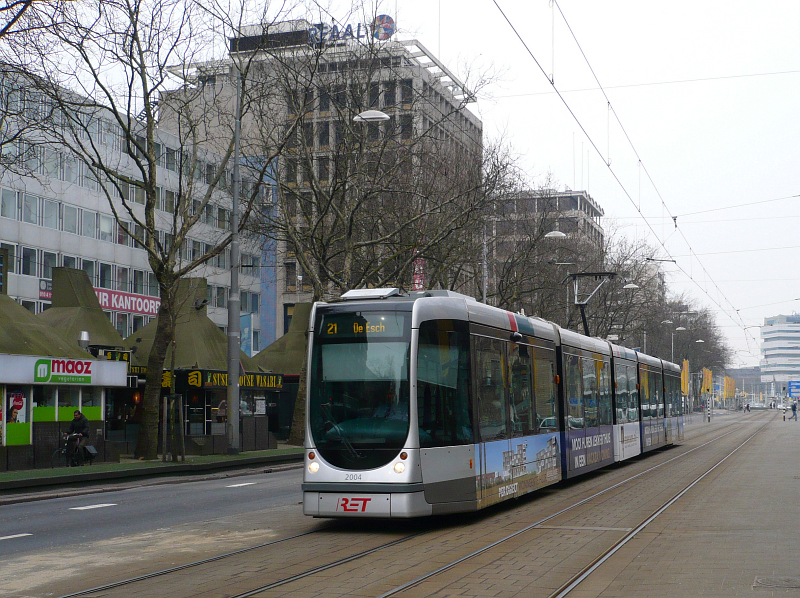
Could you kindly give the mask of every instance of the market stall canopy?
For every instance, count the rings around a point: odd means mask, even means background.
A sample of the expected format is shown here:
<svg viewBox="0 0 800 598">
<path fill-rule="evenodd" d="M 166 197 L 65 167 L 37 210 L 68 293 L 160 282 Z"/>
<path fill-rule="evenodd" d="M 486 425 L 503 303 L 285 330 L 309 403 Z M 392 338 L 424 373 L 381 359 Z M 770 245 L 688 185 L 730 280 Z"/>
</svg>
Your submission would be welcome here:
<svg viewBox="0 0 800 598">
<path fill-rule="evenodd" d="M 50 326 L 59 334 L 69 340 L 78 339 L 82 331 L 88 331 L 90 346 L 122 347 L 122 338 L 102 309 L 97 296 L 86 271 L 69 268 L 58 267 L 53 269 L 52 290 L 52 307 L 38 315 L 39 319 Z"/>
<path fill-rule="evenodd" d="M 175 369 L 187 369 L 227 371 L 227 336 L 207 315 L 207 282 L 205 278 L 184 278 L 179 282 L 176 301 L 178 305 L 175 334 Z M 157 318 L 123 341 L 123 348 L 133 351 L 133 365 L 147 366 L 148 356 L 153 343 L 158 322 Z M 257 372 L 258 368 L 251 358 L 240 351 L 240 364 L 246 372 Z M 169 370 L 172 365 L 172 346 L 167 351 L 164 368 Z"/>
<path fill-rule="evenodd" d="M 77 343 L 78 337 L 72 343 L 58 333 L 49 325 L 23 307 L 9 296 L 0 294 L 0 353 L 5 354 L 47 356 L 82 359 L 92 358 L 90 354 L 80 349 Z"/>
<path fill-rule="evenodd" d="M 306 346 L 307 342 L 306 333 L 308 329 L 312 303 L 301 303 L 295 305 L 289 329 L 285 335 L 278 339 L 253 357 L 253 361 L 264 371 L 278 372 L 287 375 L 299 375 L 301 368 L 306 357 Z"/>
</svg>

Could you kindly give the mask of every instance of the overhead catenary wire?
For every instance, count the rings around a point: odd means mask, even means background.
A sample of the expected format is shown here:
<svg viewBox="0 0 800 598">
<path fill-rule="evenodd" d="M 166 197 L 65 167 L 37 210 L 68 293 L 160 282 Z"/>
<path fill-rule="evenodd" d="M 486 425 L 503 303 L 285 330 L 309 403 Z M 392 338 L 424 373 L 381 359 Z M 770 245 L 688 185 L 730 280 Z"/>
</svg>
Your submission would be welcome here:
<svg viewBox="0 0 800 598">
<path fill-rule="evenodd" d="M 575 35 L 557 0 L 553 0 L 587 65 L 606 100 L 610 117 L 612 113 L 647 177 L 656 192 L 663 207 L 675 222 L 675 227 L 683 239 L 690 251 L 690 257 L 694 256 L 704 275 L 735 312 L 735 316 L 722 307 L 720 300 L 716 299 L 688 272 L 681 265 L 677 264 L 678 268 L 716 305 L 734 322 L 739 318 L 742 330 L 747 335 L 745 325 L 733 304 L 721 290 L 697 256 L 683 232 L 677 225 L 676 217 L 669 210 L 662 196 L 623 125 Z M 641 212 L 641 208 L 635 201 L 612 167 L 608 156 L 604 156 L 561 92 L 552 81 L 548 78 L 553 89 L 598 155 L 605 163 L 610 173 L 628 199 L 640 215 L 661 246 L 668 256 L 672 257 L 670 253 L 650 223 Z M 515 26 L 500 6 L 496 0 L 492 0 L 496 7 L 543 75 L 547 76 L 542 66 Z M 756 339 L 750 334 L 753 341 Z"/>
</svg>

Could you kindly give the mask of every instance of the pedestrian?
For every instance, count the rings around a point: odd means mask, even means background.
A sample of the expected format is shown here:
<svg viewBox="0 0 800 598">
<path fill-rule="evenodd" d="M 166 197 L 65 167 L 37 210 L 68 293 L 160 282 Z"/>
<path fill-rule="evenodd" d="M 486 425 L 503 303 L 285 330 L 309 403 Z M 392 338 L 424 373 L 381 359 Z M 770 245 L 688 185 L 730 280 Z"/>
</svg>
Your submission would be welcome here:
<svg viewBox="0 0 800 598">
<path fill-rule="evenodd" d="M 797 403 L 793 402 L 791 407 L 792 411 L 792 416 L 788 419 L 793 419 L 798 422 L 797 415 Z"/>
</svg>

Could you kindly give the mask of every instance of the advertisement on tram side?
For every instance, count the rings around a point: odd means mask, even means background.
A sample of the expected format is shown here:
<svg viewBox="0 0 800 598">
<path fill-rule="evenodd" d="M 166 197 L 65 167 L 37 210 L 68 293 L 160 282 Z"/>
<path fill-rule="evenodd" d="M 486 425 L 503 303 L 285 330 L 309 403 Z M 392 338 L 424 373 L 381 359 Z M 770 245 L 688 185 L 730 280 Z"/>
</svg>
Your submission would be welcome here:
<svg viewBox="0 0 800 598">
<path fill-rule="evenodd" d="M 638 422 L 630 422 L 623 424 L 614 425 L 614 460 L 619 461 L 631 458 L 641 453 L 641 445 L 640 428 Z"/>
<path fill-rule="evenodd" d="M 566 434 L 566 445 L 567 476 L 571 477 L 610 464 L 614 463 L 613 446 L 613 428 L 610 424 L 587 429 L 569 430 Z"/>
<path fill-rule="evenodd" d="M 480 476 L 477 481 L 477 488 L 479 495 L 479 507 L 485 507 L 515 496 L 519 496 L 551 484 L 561 481 L 561 449 L 559 435 L 555 433 L 550 433 L 487 443 L 482 446 L 480 469 Z"/>
</svg>

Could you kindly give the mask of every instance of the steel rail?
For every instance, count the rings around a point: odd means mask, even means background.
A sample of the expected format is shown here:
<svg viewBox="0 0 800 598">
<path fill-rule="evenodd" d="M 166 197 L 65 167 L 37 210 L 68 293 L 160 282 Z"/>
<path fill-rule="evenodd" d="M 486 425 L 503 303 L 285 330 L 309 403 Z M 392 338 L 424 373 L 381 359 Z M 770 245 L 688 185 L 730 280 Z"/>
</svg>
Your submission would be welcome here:
<svg viewBox="0 0 800 598">
<path fill-rule="evenodd" d="M 680 454 L 617 483 L 535 522 L 494 542 L 456 560 L 440 567 L 417 578 L 381 594 L 375 598 L 388 598 L 406 590 L 442 573 L 462 563 L 488 551 L 503 543 L 529 531 L 546 522 L 582 505 L 594 499 L 676 460 L 683 458 L 691 453 L 704 447 L 741 429 L 744 426 L 737 426 L 736 428 L 701 444 Z"/>
</svg>

